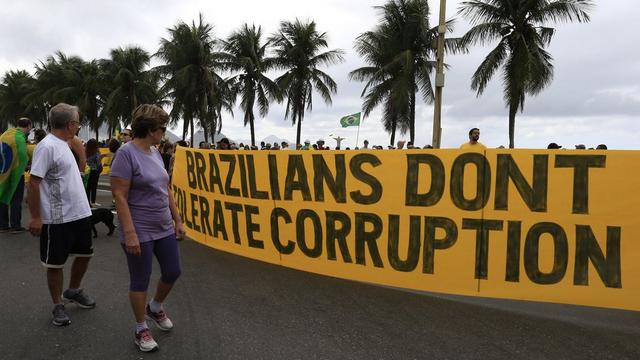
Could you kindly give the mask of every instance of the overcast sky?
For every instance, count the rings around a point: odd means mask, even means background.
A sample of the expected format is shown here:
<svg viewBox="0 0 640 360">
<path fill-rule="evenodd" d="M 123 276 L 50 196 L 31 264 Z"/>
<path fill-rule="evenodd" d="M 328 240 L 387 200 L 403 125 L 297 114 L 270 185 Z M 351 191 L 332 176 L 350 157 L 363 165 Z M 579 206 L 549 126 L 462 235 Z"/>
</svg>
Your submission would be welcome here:
<svg viewBox="0 0 640 360">
<path fill-rule="evenodd" d="M 303 137 L 314 141 L 321 137 L 328 141 L 330 133 L 346 137 L 343 146 L 355 146 L 357 127 L 340 128 L 339 117 L 360 111 L 362 83 L 348 81 L 348 72 L 365 65 L 353 50 L 354 38 L 375 26 L 379 13 L 374 7 L 384 1 L 356 0 L 334 0 L 312 1 L 301 0 L 167 1 L 126 1 L 26 0 L 16 1 L 0 0 L 0 75 L 10 70 L 24 69 L 33 72 L 33 65 L 58 50 L 87 59 L 108 57 L 111 48 L 137 44 L 152 54 L 156 51 L 161 37 L 168 37 L 167 29 L 180 21 L 190 22 L 203 13 L 205 20 L 213 24 L 215 37 L 225 37 L 245 22 L 261 25 L 266 34 L 273 34 L 281 20 L 312 19 L 317 23 L 318 31 L 327 31 L 330 49 L 340 48 L 346 52 L 345 63 L 325 69 L 339 84 L 331 106 L 326 106 L 318 96 L 314 96 L 313 111 L 305 116 L 302 126 Z M 590 24 L 555 24 L 556 34 L 549 49 L 554 58 L 555 74 L 552 84 L 539 96 L 527 98 L 524 110 L 516 119 L 516 148 L 543 148 L 553 140 L 568 149 L 581 142 L 591 148 L 604 142 L 612 149 L 638 149 L 640 132 L 640 51 L 634 38 L 640 31 L 640 23 L 637 19 L 638 0 L 596 1 Z M 508 118 L 502 95 L 500 76 L 496 77 L 479 99 L 470 89 L 470 78 L 490 47 L 474 47 L 469 54 L 449 57 L 445 60 L 451 67 L 447 73 L 444 94 L 442 147 L 456 147 L 466 141 L 468 128 L 479 127 L 482 133 L 480 141 L 491 147 L 508 144 Z M 296 130 L 289 120 L 285 121 L 283 106 L 272 105 L 269 116 L 256 122 L 256 137 L 261 139 L 271 134 L 295 141 Z M 433 107 L 420 102 L 416 112 L 416 145 L 431 144 Z M 388 144 L 389 137 L 380 124 L 378 112 L 363 121 L 359 134 L 359 146 L 365 138 L 375 144 Z M 241 110 L 235 110 L 235 120 L 229 113 L 223 116 L 223 134 L 236 139 L 249 139 L 249 129 L 243 127 Z M 448 0 L 447 18 L 454 17 L 461 0 Z M 459 17 L 453 36 L 461 36 L 470 26 Z M 431 22 L 436 25 L 439 2 L 433 0 Z M 396 138 L 408 139 L 408 134 Z"/>
</svg>

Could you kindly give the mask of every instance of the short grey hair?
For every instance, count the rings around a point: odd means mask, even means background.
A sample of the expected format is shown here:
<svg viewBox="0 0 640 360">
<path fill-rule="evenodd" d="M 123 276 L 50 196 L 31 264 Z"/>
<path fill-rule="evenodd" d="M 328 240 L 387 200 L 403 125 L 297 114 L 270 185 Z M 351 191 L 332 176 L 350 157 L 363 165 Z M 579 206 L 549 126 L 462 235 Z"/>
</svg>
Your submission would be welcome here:
<svg viewBox="0 0 640 360">
<path fill-rule="evenodd" d="M 64 103 L 59 103 L 52 107 L 49 112 L 49 119 L 50 125 L 52 129 L 64 129 L 69 122 L 76 120 L 76 117 L 79 117 L 79 108 L 75 106 Z"/>
</svg>

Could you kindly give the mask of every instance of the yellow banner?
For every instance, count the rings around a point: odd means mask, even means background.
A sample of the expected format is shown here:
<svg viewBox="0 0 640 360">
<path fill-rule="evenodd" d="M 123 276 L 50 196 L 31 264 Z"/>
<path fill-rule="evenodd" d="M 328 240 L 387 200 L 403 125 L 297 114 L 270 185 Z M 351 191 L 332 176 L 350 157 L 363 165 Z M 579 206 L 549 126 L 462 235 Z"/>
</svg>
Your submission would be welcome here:
<svg viewBox="0 0 640 360">
<path fill-rule="evenodd" d="M 640 226 L 633 205 L 640 203 L 640 177 L 631 173 L 640 161 L 639 151 L 610 151 L 488 150 L 480 153 L 457 150 L 335 151 L 208 151 L 178 147 L 173 176 L 173 192 L 190 237 L 208 246 L 242 256 L 301 270 L 342 278 L 412 289 L 452 294 L 563 303 L 636 310 L 640 310 Z"/>
</svg>

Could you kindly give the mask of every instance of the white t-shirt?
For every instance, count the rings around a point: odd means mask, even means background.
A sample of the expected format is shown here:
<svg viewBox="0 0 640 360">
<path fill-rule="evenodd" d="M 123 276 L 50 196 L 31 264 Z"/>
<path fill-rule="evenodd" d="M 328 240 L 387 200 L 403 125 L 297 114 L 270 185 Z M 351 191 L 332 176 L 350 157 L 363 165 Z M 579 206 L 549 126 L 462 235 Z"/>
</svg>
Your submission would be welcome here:
<svg viewBox="0 0 640 360">
<path fill-rule="evenodd" d="M 40 184 L 40 206 L 42 224 L 59 224 L 66 223 L 91 216 L 91 212 L 84 187 L 76 161 L 67 143 L 54 135 L 48 134 L 35 148 L 31 168 L 31 174 L 43 179 Z"/>
</svg>

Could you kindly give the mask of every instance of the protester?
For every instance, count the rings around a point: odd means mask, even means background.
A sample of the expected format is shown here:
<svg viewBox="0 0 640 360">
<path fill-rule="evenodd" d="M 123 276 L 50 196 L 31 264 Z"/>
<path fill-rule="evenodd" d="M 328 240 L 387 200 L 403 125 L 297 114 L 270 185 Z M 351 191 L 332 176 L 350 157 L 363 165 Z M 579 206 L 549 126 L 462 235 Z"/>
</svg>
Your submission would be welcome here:
<svg viewBox="0 0 640 360">
<path fill-rule="evenodd" d="M 547 149 L 561 149 L 562 147 L 563 146 L 556 144 L 558 143 L 553 142 L 551 143 L 547 146 Z"/>
<path fill-rule="evenodd" d="M 480 130 L 477 128 L 472 128 L 469 132 L 469 142 L 464 143 L 460 147 L 460 149 L 473 150 L 483 150 L 487 147 L 478 141 L 480 136 Z"/>
<path fill-rule="evenodd" d="M 54 305 L 52 323 L 57 326 L 69 325 L 70 321 L 62 302 L 63 298 L 74 303 L 83 308 L 95 308 L 95 301 L 80 288 L 82 279 L 88 267 L 89 260 L 93 255 L 91 231 L 91 211 L 87 202 L 77 164 L 67 142 L 75 137 L 80 125 L 78 108 L 61 102 L 50 109 L 49 116 L 51 133 L 45 137 L 35 149 L 31 170 L 28 194 L 28 202 L 31 215 L 29 230 L 34 236 L 40 236 L 40 260 L 47 269 L 47 279 L 49 291 Z M 71 270 L 69 288 L 62 292 L 63 284 L 63 268 L 69 255 L 75 256 Z"/>
<path fill-rule="evenodd" d="M 222 150 L 230 150 L 230 143 L 229 139 L 225 137 L 226 138 L 223 138 L 218 142 L 217 149 Z"/>
<path fill-rule="evenodd" d="M 90 169 L 87 185 L 86 193 L 91 207 L 99 207 L 100 205 L 96 201 L 98 182 L 103 169 L 102 162 L 102 156 L 99 151 L 98 146 L 98 142 L 94 139 L 89 139 L 85 146 L 85 152 L 87 159 L 87 164 Z"/>
<path fill-rule="evenodd" d="M 125 144 L 132 140 L 132 136 L 131 129 L 129 128 L 125 128 L 120 135 L 121 140 L 122 144 Z"/>
<path fill-rule="evenodd" d="M 158 346 L 148 328 L 145 318 L 153 321 L 161 330 L 168 331 L 173 328 L 173 324 L 164 310 L 163 303 L 181 272 L 180 256 L 177 241 L 184 237 L 184 228 L 169 186 L 169 177 L 163 165 L 163 161 L 156 147 L 161 141 L 165 133 L 169 116 L 163 109 L 155 105 L 144 104 L 137 107 L 133 113 L 132 130 L 133 140 L 119 149 L 113 162 L 111 170 L 111 184 L 121 228 L 121 242 L 126 255 L 130 278 L 129 297 L 136 323 L 134 343 L 144 352 L 157 350 Z M 152 267 L 153 254 L 160 264 L 161 276 L 154 295 L 150 302 L 146 304 L 147 293 Z"/>
<path fill-rule="evenodd" d="M 176 142 L 174 148 L 173 146 L 173 151 L 169 164 L 168 173 L 171 181 L 175 160 L 175 154 L 177 147 L 188 147 L 188 146 L 187 142 L 183 140 L 180 140 Z"/>
<path fill-rule="evenodd" d="M 102 160 L 103 165 L 108 166 L 110 167 L 114 157 L 115 157 L 115 154 L 119 148 L 121 146 L 119 141 L 117 139 L 113 138 L 109 140 L 108 145 L 109 153 L 104 157 L 103 162 Z"/>
<path fill-rule="evenodd" d="M 75 159 L 80 173 L 84 175 L 87 162 L 85 148 L 83 143 L 81 139 L 75 134 L 71 139 L 67 140 L 67 143 L 70 148 Z"/>
<path fill-rule="evenodd" d="M 163 164 L 167 172 L 168 173 L 169 173 L 171 160 L 173 156 L 174 152 L 174 145 L 169 142 L 166 142 L 162 147 L 161 151 L 162 161 L 163 159 Z"/>
<path fill-rule="evenodd" d="M 208 142 L 202 141 L 199 144 L 199 149 L 210 149 L 211 147 L 211 146 Z"/>
<path fill-rule="evenodd" d="M 24 195 L 24 172 L 29 159 L 27 148 L 27 137 L 32 128 L 31 120 L 27 118 L 20 118 L 17 123 L 17 127 L 9 129 L 0 136 L 0 206 L 0 232 L 4 232 L 19 233 L 25 230 L 22 226 L 22 203 Z"/>
<path fill-rule="evenodd" d="M 609 148 L 604 144 L 600 144 L 598 145 L 597 145 L 596 149 L 599 150 L 606 150 Z"/>
<path fill-rule="evenodd" d="M 364 140 L 363 144 L 363 148 L 361 149 L 369 149 L 369 142 L 368 140 Z"/>
<path fill-rule="evenodd" d="M 34 140 L 36 144 L 37 144 L 45 138 L 47 134 L 45 130 L 41 129 L 36 129 L 34 132 Z"/>
<path fill-rule="evenodd" d="M 586 146 L 583 144 L 577 144 L 576 146 L 575 144 L 575 149 L 584 150 L 586 149 Z"/>
</svg>

